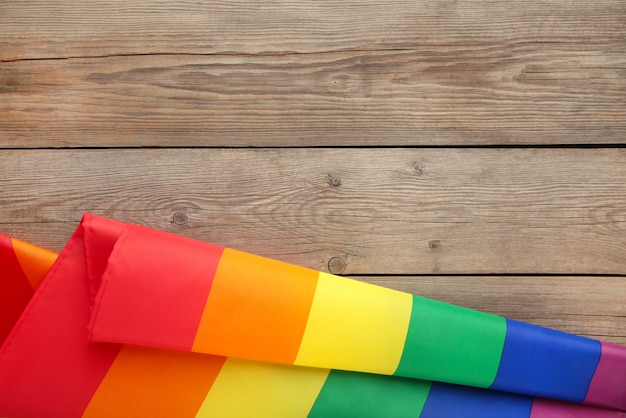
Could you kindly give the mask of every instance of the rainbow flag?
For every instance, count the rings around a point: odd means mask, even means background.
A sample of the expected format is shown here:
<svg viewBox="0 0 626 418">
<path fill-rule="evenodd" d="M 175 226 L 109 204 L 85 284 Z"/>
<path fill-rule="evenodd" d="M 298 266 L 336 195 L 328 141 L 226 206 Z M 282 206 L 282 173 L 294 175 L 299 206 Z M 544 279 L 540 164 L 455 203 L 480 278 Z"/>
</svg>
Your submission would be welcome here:
<svg viewBox="0 0 626 418">
<path fill-rule="evenodd" d="M 535 398 L 523 394 L 543 396 L 626 410 L 626 349 L 461 308 L 140 227 L 87 215 L 13 328 L 14 323 L 56 255 L 10 238 L 0 238 L 1 289 L 9 303 L 2 305 L 4 336 L 13 329 L 0 350 L 0 416 L 134 416 L 321 416 L 496 416 L 500 417 L 625 416 L 621 412 Z M 423 378 L 510 391 L 515 394 L 428 381 Z"/>
</svg>

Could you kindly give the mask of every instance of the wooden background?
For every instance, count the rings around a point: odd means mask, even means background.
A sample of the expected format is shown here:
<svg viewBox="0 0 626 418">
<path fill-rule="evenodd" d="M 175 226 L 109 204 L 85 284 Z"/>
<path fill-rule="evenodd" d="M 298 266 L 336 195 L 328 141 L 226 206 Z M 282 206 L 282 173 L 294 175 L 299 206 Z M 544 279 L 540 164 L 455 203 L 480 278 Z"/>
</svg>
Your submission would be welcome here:
<svg viewBox="0 0 626 418">
<path fill-rule="evenodd" d="M 26 0 L 0 3 L 0 231 L 60 251 L 85 211 L 156 228 L 570 332 L 626 345 L 626 1 L 403 1 L 217 1 Z"/>
</svg>

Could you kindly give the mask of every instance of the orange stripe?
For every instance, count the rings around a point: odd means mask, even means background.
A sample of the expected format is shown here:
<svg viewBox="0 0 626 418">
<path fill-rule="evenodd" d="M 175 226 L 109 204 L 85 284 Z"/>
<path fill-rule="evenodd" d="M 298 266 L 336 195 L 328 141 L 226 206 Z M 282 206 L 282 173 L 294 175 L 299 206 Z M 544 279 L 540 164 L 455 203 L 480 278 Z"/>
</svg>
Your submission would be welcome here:
<svg viewBox="0 0 626 418">
<path fill-rule="evenodd" d="M 33 290 L 37 289 L 45 276 L 58 256 L 56 253 L 13 238 L 12 243 L 15 254 L 23 271 L 30 283 Z"/>
<path fill-rule="evenodd" d="M 226 359 L 222 357 L 196 354 L 171 350 L 164 350 L 135 346 L 123 346 L 120 352 L 84 412 L 82 417 L 194 417 L 199 409 Z"/>
<path fill-rule="evenodd" d="M 194 342 L 193 351 L 217 354 L 243 358 L 291 364 L 295 360 L 306 324 L 317 283 L 318 272 L 313 270 L 229 249 L 226 249 L 222 255 Z"/>
<path fill-rule="evenodd" d="M 32 287 L 23 270 L 15 254 L 11 238 L 7 236 L 0 234 L 0 346 L 8 336 L 24 310 L 34 293 Z"/>
</svg>

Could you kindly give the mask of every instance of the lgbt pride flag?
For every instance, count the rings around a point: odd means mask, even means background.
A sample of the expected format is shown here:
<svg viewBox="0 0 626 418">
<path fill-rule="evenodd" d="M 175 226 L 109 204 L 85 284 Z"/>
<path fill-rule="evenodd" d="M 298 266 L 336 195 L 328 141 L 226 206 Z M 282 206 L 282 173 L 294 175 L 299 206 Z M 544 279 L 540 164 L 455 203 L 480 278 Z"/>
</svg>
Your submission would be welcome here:
<svg viewBox="0 0 626 418">
<path fill-rule="evenodd" d="M 0 351 L 0 416 L 72 417 L 77 416 L 411 416 L 503 416 L 526 417 L 571 416 L 623 416 L 626 409 L 626 349 L 458 307 L 137 226 L 87 215 L 42 283 L 38 286 L 56 255 L 10 238 L 0 239 L 1 289 L 18 296 L 2 307 L 4 342 Z M 606 410 L 531 397 L 536 396 L 600 406 Z"/>
</svg>

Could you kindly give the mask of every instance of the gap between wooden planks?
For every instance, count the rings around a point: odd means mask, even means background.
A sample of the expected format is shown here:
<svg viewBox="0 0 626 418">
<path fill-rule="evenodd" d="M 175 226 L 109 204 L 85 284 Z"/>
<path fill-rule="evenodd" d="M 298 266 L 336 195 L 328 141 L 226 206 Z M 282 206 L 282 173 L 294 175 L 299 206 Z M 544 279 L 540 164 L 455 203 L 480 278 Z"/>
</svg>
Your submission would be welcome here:
<svg viewBox="0 0 626 418">
<path fill-rule="evenodd" d="M 379 148 L 287 149 L 130 149 L 0 150 L 0 217 L 0 231 L 58 251 L 70 235 L 84 211 L 142 224 L 326 271 L 352 275 L 358 279 L 529 322 L 622 344 L 626 343 L 626 280 L 625 276 L 626 214 L 626 153 L 621 149 L 485 149 Z"/>
<path fill-rule="evenodd" d="M 356 279 L 446 302 L 511 318 L 518 320 L 618 344 L 626 346 L 626 277 L 556 276 L 413 276 L 403 277 L 377 276 L 357 277 Z"/>
</svg>

